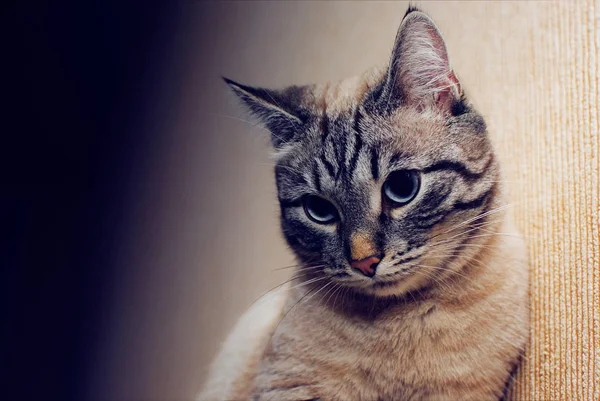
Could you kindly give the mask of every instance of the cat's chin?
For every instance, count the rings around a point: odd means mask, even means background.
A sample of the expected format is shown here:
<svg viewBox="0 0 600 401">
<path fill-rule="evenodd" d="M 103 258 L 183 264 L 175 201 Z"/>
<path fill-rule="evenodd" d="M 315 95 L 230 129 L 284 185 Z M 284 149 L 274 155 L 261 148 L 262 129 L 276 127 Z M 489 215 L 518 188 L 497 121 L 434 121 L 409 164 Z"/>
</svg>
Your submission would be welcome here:
<svg viewBox="0 0 600 401">
<path fill-rule="evenodd" d="M 409 292 L 417 290 L 423 287 L 427 284 L 427 278 L 422 275 L 416 274 L 412 274 L 412 275 L 399 278 L 395 280 L 383 281 L 374 280 L 373 282 L 358 289 L 361 292 L 365 294 L 383 298 L 388 297 L 401 297 L 409 293 Z"/>
</svg>

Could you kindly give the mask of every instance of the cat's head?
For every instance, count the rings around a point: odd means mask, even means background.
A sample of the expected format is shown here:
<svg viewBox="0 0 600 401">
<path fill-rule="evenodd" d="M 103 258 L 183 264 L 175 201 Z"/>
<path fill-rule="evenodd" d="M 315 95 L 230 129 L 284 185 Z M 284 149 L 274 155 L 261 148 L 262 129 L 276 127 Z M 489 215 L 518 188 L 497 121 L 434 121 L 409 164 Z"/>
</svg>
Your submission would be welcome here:
<svg viewBox="0 0 600 401">
<path fill-rule="evenodd" d="M 328 281 L 380 296 L 397 295 L 433 282 L 459 265 L 460 260 L 472 254 L 475 239 L 486 227 L 485 213 L 494 205 L 498 196 L 497 181 L 498 171 L 482 117 L 468 104 L 457 78 L 450 66 L 445 44 L 438 29 L 429 17 L 421 11 L 410 8 L 401 22 L 388 69 L 334 85 L 295 86 L 277 90 L 250 87 L 225 79 L 233 90 L 272 133 L 272 144 L 276 151 L 276 180 L 281 210 L 281 223 L 285 237 L 303 264 L 308 275 L 325 277 Z"/>
</svg>

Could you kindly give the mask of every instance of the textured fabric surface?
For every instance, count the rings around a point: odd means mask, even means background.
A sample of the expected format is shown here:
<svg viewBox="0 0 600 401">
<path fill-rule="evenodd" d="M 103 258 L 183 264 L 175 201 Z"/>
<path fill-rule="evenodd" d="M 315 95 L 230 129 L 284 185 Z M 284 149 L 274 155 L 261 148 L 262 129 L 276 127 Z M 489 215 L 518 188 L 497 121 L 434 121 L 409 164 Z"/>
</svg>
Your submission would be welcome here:
<svg viewBox="0 0 600 401">
<path fill-rule="evenodd" d="M 499 62 L 503 77 L 510 77 L 509 87 L 521 89 L 512 93 L 495 93 L 486 106 L 493 134 L 504 162 L 507 180 L 511 180 L 511 200 L 515 202 L 514 213 L 518 226 L 528 240 L 531 266 L 531 341 L 518 374 L 512 400 L 600 400 L 600 322 L 599 163 L 598 76 L 599 17 L 598 2 L 531 3 L 494 6 L 514 17 L 513 30 L 501 30 L 501 37 L 489 38 L 489 45 L 498 47 L 498 53 L 504 56 Z M 500 108 L 503 113 L 494 112 L 492 102 L 505 102 Z"/>
</svg>

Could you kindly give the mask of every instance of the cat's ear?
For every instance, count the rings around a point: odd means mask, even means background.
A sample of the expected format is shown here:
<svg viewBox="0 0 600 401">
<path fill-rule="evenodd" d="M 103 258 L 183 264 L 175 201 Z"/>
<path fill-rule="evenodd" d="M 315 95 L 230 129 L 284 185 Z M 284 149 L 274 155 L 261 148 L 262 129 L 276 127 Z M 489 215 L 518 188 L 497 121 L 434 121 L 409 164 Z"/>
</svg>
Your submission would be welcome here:
<svg viewBox="0 0 600 401">
<path fill-rule="evenodd" d="M 240 84 L 223 76 L 224 80 L 234 92 L 245 104 L 250 110 L 271 133 L 271 142 L 275 148 L 279 148 L 293 140 L 295 136 L 301 131 L 307 120 L 307 114 L 305 108 L 302 107 L 304 88 L 295 86 L 280 90 L 276 90 L 252 87 Z"/>
<path fill-rule="evenodd" d="M 453 108 L 460 99 L 462 94 L 459 82 L 450 66 L 446 46 L 441 34 L 435 24 L 425 13 L 411 7 L 405 15 L 397 34 L 391 59 L 383 89 L 380 99 L 388 104 L 395 102 L 414 106 L 420 110 L 428 108 L 434 108 L 443 112 L 451 112 Z"/>
</svg>

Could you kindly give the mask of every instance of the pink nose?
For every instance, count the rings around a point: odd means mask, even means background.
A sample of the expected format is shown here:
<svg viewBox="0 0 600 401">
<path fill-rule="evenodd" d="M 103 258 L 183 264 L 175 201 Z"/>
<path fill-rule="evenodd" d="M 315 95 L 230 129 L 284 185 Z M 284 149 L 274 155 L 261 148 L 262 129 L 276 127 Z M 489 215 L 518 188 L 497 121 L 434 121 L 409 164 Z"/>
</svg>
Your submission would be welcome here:
<svg viewBox="0 0 600 401">
<path fill-rule="evenodd" d="M 377 266 L 380 261 L 379 257 L 374 256 L 370 256 L 361 260 L 356 261 L 351 261 L 351 266 L 356 269 L 362 272 L 365 276 L 372 277 L 375 275 Z"/>
</svg>

